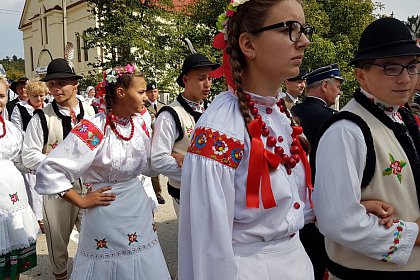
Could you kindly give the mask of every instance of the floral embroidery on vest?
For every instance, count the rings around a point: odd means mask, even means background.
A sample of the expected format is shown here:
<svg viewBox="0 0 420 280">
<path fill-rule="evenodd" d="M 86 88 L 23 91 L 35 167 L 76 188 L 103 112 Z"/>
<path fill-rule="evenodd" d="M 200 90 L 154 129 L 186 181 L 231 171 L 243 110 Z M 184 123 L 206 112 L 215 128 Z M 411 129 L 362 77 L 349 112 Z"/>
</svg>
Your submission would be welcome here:
<svg viewBox="0 0 420 280">
<path fill-rule="evenodd" d="M 383 176 L 387 176 L 393 174 L 395 174 L 396 175 L 399 182 L 401 185 L 402 177 L 401 173 L 404 166 L 406 166 L 406 162 L 404 160 L 396 161 L 392 155 L 392 154 L 389 153 L 389 158 L 391 162 L 389 166 L 383 172 Z"/>
<path fill-rule="evenodd" d="M 187 138 L 190 139 L 192 134 L 194 130 L 194 126 L 193 125 L 189 127 L 185 126 L 187 127 L 185 127 L 187 135 Z"/>
<path fill-rule="evenodd" d="M 389 251 L 385 254 L 382 257 L 381 261 L 387 262 L 391 260 L 391 255 L 397 251 L 398 249 L 398 247 L 397 247 L 399 243 L 401 238 L 401 234 L 403 230 L 405 225 L 402 221 L 398 220 L 396 220 L 395 223 L 399 223 L 393 235 L 393 244 L 389 247 Z"/>
<path fill-rule="evenodd" d="M 108 249 L 107 244 L 106 238 L 100 240 L 96 239 L 95 238 L 97 248 L 95 249 L 98 250 L 104 248 Z"/>
<path fill-rule="evenodd" d="M 133 234 L 127 234 L 129 243 L 128 245 L 130 246 L 132 243 L 137 242 L 138 242 L 137 237 L 137 235 L 135 231 Z"/>
<path fill-rule="evenodd" d="M 76 135 L 92 150 L 93 150 L 100 144 L 103 139 L 103 134 L 94 124 L 87 120 L 83 119 L 73 128 L 71 132 Z"/>
<path fill-rule="evenodd" d="M 210 129 L 206 129 L 203 127 L 198 127 L 195 131 L 189 146 L 188 151 L 190 153 L 199 155 L 215 160 L 222 164 L 236 169 L 240 163 L 243 155 L 244 144 L 239 141 L 229 137 L 227 135 L 219 133 L 218 131 L 213 131 Z"/>
<path fill-rule="evenodd" d="M 17 192 L 13 194 L 9 194 L 10 199 L 13 205 L 20 200 L 19 199 Z"/>
</svg>

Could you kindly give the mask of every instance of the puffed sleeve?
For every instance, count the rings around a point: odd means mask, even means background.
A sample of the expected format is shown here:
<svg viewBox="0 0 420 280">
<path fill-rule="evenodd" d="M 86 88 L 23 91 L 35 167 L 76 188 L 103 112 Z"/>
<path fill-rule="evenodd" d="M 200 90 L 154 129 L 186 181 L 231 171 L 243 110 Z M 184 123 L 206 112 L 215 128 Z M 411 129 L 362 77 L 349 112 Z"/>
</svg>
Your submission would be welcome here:
<svg viewBox="0 0 420 280">
<path fill-rule="evenodd" d="M 314 209 L 317 219 L 317 224 L 321 233 L 330 239 L 348 248 L 377 260 L 387 261 L 399 264 L 404 264 L 408 261 L 418 233 L 418 227 L 414 222 L 397 221 L 391 228 L 387 229 L 383 226 L 378 224 L 378 218 L 374 215 L 367 215 L 364 206 L 360 204 L 361 198 L 361 182 L 366 162 L 366 155 L 367 149 L 362 132 L 356 124 L 346 120 L 341 120 L 331 126 L 321 138 L 316 157 L 316 170 L 314 198 Z M 336 156 L 338 151 L 341 156 Z"/>
<path fill-rule="evenodd" d="M 198 279 L 202 280 L 219 279 L 232 279 L 237 274 L 232 245 L 232 231 L 234 215 L 235 194 L 234 181 L 235 170 L 240 164 L 244 147 L 243 143 L 220 132 L 198 126 L 195 131 L 183 164 L 181 186 L 179 238 L 179 279 Z"/>
<path fill-rule="evenodd" d="M 38 167 L 36 177 L 36 184 L 35 189 L 40 194 L 57 194 L 72 188 L 71 183 L 77 180 L 90 166 L 94 159 L 103 139 L 103 133 L 95 124 L 87 120 L 82 120 L 57 147 L 53 149 Z"/>
</svg>

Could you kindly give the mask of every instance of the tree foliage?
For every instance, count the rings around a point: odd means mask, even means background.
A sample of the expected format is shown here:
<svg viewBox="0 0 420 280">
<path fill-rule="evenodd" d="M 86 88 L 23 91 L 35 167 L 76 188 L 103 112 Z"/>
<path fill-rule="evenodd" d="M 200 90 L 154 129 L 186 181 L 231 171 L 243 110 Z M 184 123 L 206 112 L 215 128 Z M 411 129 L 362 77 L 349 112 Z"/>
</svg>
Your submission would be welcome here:
<svg viewBox="0 0 420 280">
<path fill-rule="evenodd" d="M 20 78 L 21 77 L 25 76 L 25 64 L 24 59 L 20 58 L 19 57 L 18 59 L 16 55 L 13 55 L 12 58 L 8 57 L 8 56 L 0 61 L 0 64 L 2 64 L 6 72 L 6 75 L 9 80 L 16 80 Z"/>
</svg>

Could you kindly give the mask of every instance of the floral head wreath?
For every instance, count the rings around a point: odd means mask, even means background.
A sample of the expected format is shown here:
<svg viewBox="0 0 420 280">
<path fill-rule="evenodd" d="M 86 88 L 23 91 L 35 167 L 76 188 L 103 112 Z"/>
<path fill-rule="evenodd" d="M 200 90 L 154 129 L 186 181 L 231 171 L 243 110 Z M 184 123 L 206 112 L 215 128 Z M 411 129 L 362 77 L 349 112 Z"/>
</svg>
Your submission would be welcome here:
<svg viewBox="0 0 420 280">
<path fill-rule="evenodd" d="M 213 47 L 223 50 L 223 64 L 218 68 L 212 72 L 212 77 L 219 78 L 224 75 L 229 86 L 235 89 L 235 85 L 231 73 L 231 69 L 229 60 L 229 56 L 226 52 L 227 40 L 227 33 L 228 23 L 231 17 L 232 17 L 236 14 L 238 6 L 250 1 L 251 0 L 231 0 L 227 7 L 226 11 L 218 17 L 218 21 L 216 24 L 220 33 L 215 36 L 213 43 Z"/>
<path fill-rule="evenodd" d="M 104 77 L 102 81 L 97 84 L 96 89 L 96 96 L 99 100 L 101 105 L 105 105 L 105 101 L 106 89 L 109 84 L 116 84 L 118 78 L 124 75 L 129 75 L 137 73 L 140 73 L 140 71 L 136 64 L 128 64 L 124 67 L 120 66 L 113 68 L 108 69 L 104 71 Z"/>
</svg>

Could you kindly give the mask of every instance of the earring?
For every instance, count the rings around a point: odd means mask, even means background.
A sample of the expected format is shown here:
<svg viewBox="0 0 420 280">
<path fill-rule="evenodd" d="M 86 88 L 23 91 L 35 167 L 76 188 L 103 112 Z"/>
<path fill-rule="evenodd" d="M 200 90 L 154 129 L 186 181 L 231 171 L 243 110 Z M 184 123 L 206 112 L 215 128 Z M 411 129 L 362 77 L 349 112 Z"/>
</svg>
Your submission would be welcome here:
<svg viewBox="0 0 420 280">
<path fill-rule="evenodd" d="M 254 54 L 252 52 L 249 56 L 250 58 L 254 58 Z"/>
</svg>

